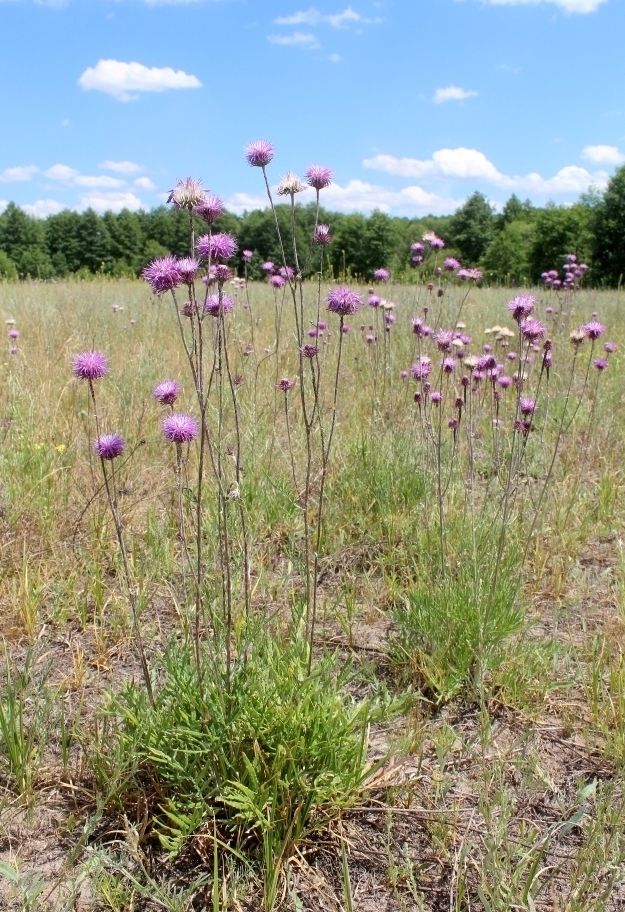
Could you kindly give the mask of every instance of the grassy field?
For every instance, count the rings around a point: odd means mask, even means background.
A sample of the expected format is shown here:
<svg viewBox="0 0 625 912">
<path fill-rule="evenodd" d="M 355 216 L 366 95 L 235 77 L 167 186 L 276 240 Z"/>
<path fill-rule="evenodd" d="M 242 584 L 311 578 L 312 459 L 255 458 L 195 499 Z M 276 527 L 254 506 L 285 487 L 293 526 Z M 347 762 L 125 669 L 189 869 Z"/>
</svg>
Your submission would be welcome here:
<svg viewBox="0 0 625 912">
<path fill-rule="evenodd" d="M 441 297 L 423 287 L 389 284 L 375 290 L 394 306 L 367 306 L 343 319 L 327 311 L 314 283 L 304 285 L 302 334 L 324 322 L 313 359 L 300 358 L 290 290 L 226 285 L 236 306 L 206 334 L 206 470 L 198 492 L 199 440 L 180 447 L 164 439 L 160 422 L 171 410 L 151 397 L 155 384 L 170 377 L 183 387 L 174 410 L 201 418 L 174 304 L 139 281 L 0 284 L 0 315 L 20 336 L 8 341 L 0 365 L 0 682 L 0 906 L 9 910 L 355 910 L 552 910 L 581 912 L 625 909 L 625 424 L 623 420 L 625 296 L 618 292 L 534 293 L 546 335 L 523 339 L 506 303 L 523 292 L 450 283 Z M 72 356 L 91 349 L 108 355 L 108 374 L 91 386 L 72 374 Z M 123 435 L 125 454 L 105 464 L 93 453 L 95 401 L 100 432 Z M 512 379 L 507 387 L 470 359 L 490 355 Z M 596 319 L 607 328 L 597 339 L 570 340 L 571 331 Z M 413 332 L 414 316 L 437 329 L 458 330 L 454 341 Z M 430 376 L 415 380 L 411 367 L 430 363 Z M 552 366 L 545 370 L 545 338 L 552 340 Z M 153 699 L 143 682 L 142 643 Z"/>
</svg>

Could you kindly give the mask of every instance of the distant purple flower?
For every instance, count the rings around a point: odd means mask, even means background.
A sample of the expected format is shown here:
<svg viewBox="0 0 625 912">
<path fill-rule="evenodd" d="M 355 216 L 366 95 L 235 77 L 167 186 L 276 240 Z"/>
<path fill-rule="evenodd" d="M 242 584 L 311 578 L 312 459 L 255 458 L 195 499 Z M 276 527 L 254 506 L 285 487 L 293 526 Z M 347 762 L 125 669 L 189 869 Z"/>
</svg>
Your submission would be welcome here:
<svg viewBox="0 0 625 912">
<path fill-rule="evenodd" d="M 396 317 L 394 313 L 386 311 L 388 312 L 385 312 L 384 317 L 386 324 L 388 325 L 392 324 L 396 322 Z"/>
<path fill-rule="evenodd" d="M 457 365 L 457 360 L 452 357 L 445 357 L 442 362 L 441 367 L 443 372 L 447 374 L 451 374 L 455 369 Z"/>
<path fill-rule="evenodd" d="M 504 389 L 508 389 L 513 383 L 513 378 L 509 376 L 499 376 L 497 379 L 497 383 Z"/>
<path fill-rule="evenodd" d="M 309 185 L 318 191 L 327 187 L 330 185 L 333 177 L 333 173 L 329 168 L 318 165 L 312 165 L 305 171 L 304 175 L 306 180 Z"/>
<path fill-rule="evenodd" d="M 247 145 L 245 149 L 245 156 L 248 162 L 251 166 L 264 168 L 271 162 L 274 156 L 274 148 L 271 142 L 264 140 L 257 140 Z"/>
<path fill-rule="evenodd" d="M 460 264 L 458 260 L 452 257 L 447 257 L 443 263 L 443 268 L 448 271 L 454 271 L 460 268 Z"/>
<path fill-rule="evenodd" d="M 17 340 L 20 336 L 20 334 L 18 330 L 13 328 L 8 331 L 8 337 L 13 340 Z"/>
<path fill-rule="evenodd" d="M 389 271 L 385 268 L 382 267 L 374 270 L 373 276 L 375 280 L 381 282 L 385 282 L 390 279 L 390 275 Z"/>
<path fill-rule="evenodd" d="M 565 258 L 569 264 L 574 263 L 575 263 L 577 259 L 576 255 L 571 253 L 566 255 Z"/>
<path fill-rule="evenodd" d="M 262 268 L 264 272 L 269 273 L 273 272 L 275 265 L 272 261 L 267 261 L 262 264 Z"/>
<path fill-rule="evenodd" d="M 533 295 L 524 294 L 514 298 L 508 303 L 507 307 L 515 321 L 518 323 L 532 314 L 535 307 L 536 299 Z"/>
<path fill-rule="evenodd" d="M 414 255 L 411 257 L 411 261 L 415 266 L 419 266 L 423 261 L 423 257 L 420 255 Z"/>
<path fill-rule="evenodd" d="M 445 330 L 440 329 L 433 337 L 440 352 L 445 352 L 450 351 L 454 336 L 453 331 Z"/>
<path fill-rule="evenodd" d="M 472 267 L 470 268 L 460 269 L 457 273 L 458 277 L 466 281 L 474 281 L 476 282 L 483 278 L 483 272 L 476 268 Z"/>
<path fill-rule="evenodd" d="M 431 248 L 435 250 L 442 250 L 445 246 L 445 242 L 441 238 L 433 237 L 428 241 Z"/>
<path fill-rule="evenodd" d="M 344 316 L 355 314 L 361 306 L 362 301 L 359 295 L 346 286 L 338 286 L 330 291 L 326 298 L 327 306 L 328 311 Z"/>
<path fill-rule="evenodd" d="M 177 265 L 182 281 L 188 284 L 193 282 L 200 265 L 196 259 L 189 257 L 178 258 Z"/>
<path fill-rule="evenodd" d="M 370 345 L 375 343 L 376 341 L 376 336 L 370 333 L 365 336 L 365 342 Z"/>
<path fill-rule="evenodd" d="M 317 329 L 322 330 L 323 330 L 327 329 L 328 325 L 326 321 L 319 321 L 317 324 Z"/>
<path fill-rule="evenodd" d="M 418 242 L 411 244 L 411 250 L 413 254 L 421 254 L 424 252 L 425 248 L 423 244 L 419 242 Z"/>
<path fill-rule="evenodd" d="M 204 195 L 201 179 L 196 179 L 189 177 L 184 181 L 178 179 L 175 188 L 171 190 L 167 199 L 167 203 L 172 203 L 176 209 L 191 209 L 199 203 Z"/>
<path fill-rule="evenodd" d="M 10 348 L 10 354 L 15 355 L 18 353 L 18 349 L 17 346 L 12 345 Z"/>
<path fill-rule="evenodd" d="M 414 317 L 410 320 L 413 328 L 413 333 L 419 338 L 423 338 L 430 334 L 426 331 L 429 329 L 424 322 L 420 317 Z"/>
<path fill-rule="evenodd" d="M 203 235 L 197 240 L 196 248 L 201 257 L 214 261 L 226 260 L 232 257 L 237 249 L 237 241 L 233 236 L 227 233 L 219 233 L 212 235 Z"/>
<path fill-rule="evenodd" d="M 516 359 L 517 357 L 517 353 L 513 351 L 509 351 L 506 356 L 508 360 L 512 361 Z"/>
<path fill-rule="evenodd" d="M 332 239 L 330 232 L 329 226 L 324 224 L 318 224 L 316 227 L 312 238 L 313 242 L 319 245 L 325 245 L 330 243 Z"/>
<path fill-rule="evenodd" d="M 596 320 L 591 320 L 582 327 L 586 335 L 593 341 L 597 340 L 602 335 L 605 333 L 605 326 Z"/>
<path fill-rule="evenodd" d="M 282 266 L 279 270 L 279 274 L 286 279 L 293 279 L 295 274 L 293 269 L 289 266 Z"/>
<path fill-rule="evenodd" d="M 315 338 L 323 334 L 316 328 L 312 328 L 307 331 L 307 335 L 312 338 Z"/>
<path fill-rule="evenodd" d="M 72 361 L 72 369 L 73 373 L 78 379 L 92 381 L 100 379 L 107 375 L 108 371 L 108 359 L 104 353 L 97 351 L 90 351 L 74 355 Z"/>
<path fill-rule="evenodd" d="M 318 348 L 314 345 L 310 344 L 306 344 L 301 347 L 300 352 L 303 358 L 311 358 L 315 357 L 318 353 Z"/>
<path fill-rule="evenodd" d="M 223 284 L 233 278 L 233 273 L 227 265 L 219 263 L 211 267 L 212 274 L 217 282 L 219 284 Z"/>
<path fill-rule="evenodd" d="M 177 444 L 189 443 L 196 439 L 199 430 L 197 421 L 191 415 L 183 413 L 174 413 L 164 418 L 161 424 L 163 434 L 166 439 Z"/>
<path fill-rule="evenodd" d="M 252 259 L 254 255 L 253 251 L 248 249 L 246 249 L 242 251 L 242 258 L 245 263 L 249 263 Z"/>
<path fill-rule="evenodd" d="M 224 294 L 221 295 L 221 302 L 219 294 L 213 294 L 208 296 L 204 305 L 204 311 L 214 317 L 218 317 L 222 313 L 227 313 L 232 311 L 235 305 L 233 300 L 228 295 Z"/>
<path fill-rule="evenodd" d="M 519 409 L 520 413 L 524 416 L 531 416 L 535 411 L 537 406 L 535 400 L 527 397 L 522 397 L 519 402 Z"/>
<path fill-rule="evenodd" d="M 106 460 L 111 460 L 123 454 L 125 443 L 122 437 L 117 433 L 98 436 L 94 443 L 94 450 L 97 456 Z"/>
<path fill-rule="evenodd" d="M 350 328 L 347 324 L 343 324 L 342 328 L 342 332 L 344 333 L 348 333 L 350 332 Z"/>
<path fill-rule="evenodd" d="M 608 367 L 608 361 L 602 358 L 598 358 L 593 361 L 594 366 L 600 371 L 605 371 Z"/>
<path fill-rule="evenodd" d="M 155 294 L 161 294 L 167 291 L 175 288 L 183 282 L 182 276 L 179 269 L 177 257 L 168 255 L 164 257 L 156 259 L 142 270 L 142 276 L 150 285 Z"/>
<path fill-rule="evenodd" d="M 544 337 L 546 331 L 546 327 L 543 323 L 536 319 L 530 317 L 521 321 L 520 326 L 521 332 L 524 338 L 533 342 Z"/>
<path fill-rule="evenodd" d="M 276 389 L 286 392 L 290 391 L 294 385 L 294 381 L 287 378 L 283 378 L 275 384 Z"/>
<path fill-rule="evenodd" d="M 177 400 L 180 392 L 180 386 L 176 380 L 165 380 L 158 384 L 154 389 L 151 396 L 162 404 L 171 405 Z"/>
<path fill-rule="evenodd" d="M 412 366 L 410 372 L 411 376 L 417 381 L 425 382 L 432 372 L 432 365 L 430 359 L 422 358 Z"/>
<path fill-rule="evenodd" d="M 618 349 L 618 345 L 611 341 L 606 341 L 604 344 L 604 350 L 609 354 L 615 353 Z"/>
<path fill-rule="evenodd" d="M 459 422 L 457 418 L 452 418 L 448 419 L 448 427 L 453 430 L 457 430 L 459 426 Z"/>
<path fill-rule="evenodd" d="M 180 311 L 181 316 L 190 317 L 197 313 L 197 305 L 188 300 L 183 305 Z"/>
<path fill-rule="evenodd" d="M 380 306 L 382 299 L 377 295 L 370 295 L 367 302 L 369 306 L 376 308 Z"/>
<path fill-rule="evenodd" d="M 220 218 L 224 211 L 224 202 L 218 197 L 211 194 L 203 193 L 199 202 L 193 207 L 193 211 L 200 217 L 209 224 L 213 224 L 216 220 Z"/>
<path fill-rule="evenodd" d="M 434 390 L 430 394 L 430 399 L 433 404 L 439 404 L 442 400 L 442 392 Z"/>
<path fill-rule="evenodd" d="M 286 280 L 280 275 L 271 275 L 269 278 L 269 282 L 271 286 L 277 289 L 282 288 L 286 285 Z"/>
</svg>

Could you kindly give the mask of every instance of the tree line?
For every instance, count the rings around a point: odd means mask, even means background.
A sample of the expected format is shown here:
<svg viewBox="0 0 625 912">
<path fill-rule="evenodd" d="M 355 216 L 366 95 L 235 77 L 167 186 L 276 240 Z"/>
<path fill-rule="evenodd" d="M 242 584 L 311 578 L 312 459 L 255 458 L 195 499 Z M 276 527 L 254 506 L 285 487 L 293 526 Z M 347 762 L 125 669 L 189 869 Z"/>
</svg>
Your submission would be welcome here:
<svg viewBox="0 0 625 912">
<path fill-rule="evenodd" d="M 447 242 L 439 257 L 454 256 L 465 266 L 479 266 L 488 284 L 523 285 L 538 283 L 542 272 L 561 267 L 565 254 L 573 253 L 590 267 L 585 282 L 594 286 L 617 287 L 625 276 L 625 165 L 616 170 L 603 193 L 591 190 L 572 205 L 535 206 L 512 195 L 500 213 L 496 213 L 486 197 L 477 191 L 452 215 L 417 218 L 392 217 L 378 210 L 368 216 L 320 210 L 319 221 L 330 226 L 333 241 L 323 249 L 324 269 L 336 279 L 349 276 L 369 282 L 374 270 L 384 265 L 399 280 L 410 278 L 410 246 L 431 230 Z M 12 202 L 0 215 L 0 279 L 90 277 L 100 274 L 115 277 L 139 275 L 145 264 L 164 254 L 188 255 L 189 213 L 163 206 L 147 211 L 96 214 L 91 208 L 81 213 L 69 209 L 41 220 L 30 216 Z M 254 257 L 247 268 L 249 277 L 259 279 L 263 277 L 262 263 L 269 260 L 282 264 L 271 210 L 255 210 L 239 216 L 225 211 L 214 229 L 235 234 L 241 250 L 254 250 Z M 306 259 L 316 215 L 314 204 L 296 206 L 295 215 L 297 243 L 310 274 L 318 268 L 318 256 Z M 289 236 L 291 214 L 289 206 L 279 205 L 275 210 L 285 237 Z M 241 256 L 234 268 L 242 275 L 245 268 Z M 197 233 L 206 231 L 198 220 Z"/>
</svg>

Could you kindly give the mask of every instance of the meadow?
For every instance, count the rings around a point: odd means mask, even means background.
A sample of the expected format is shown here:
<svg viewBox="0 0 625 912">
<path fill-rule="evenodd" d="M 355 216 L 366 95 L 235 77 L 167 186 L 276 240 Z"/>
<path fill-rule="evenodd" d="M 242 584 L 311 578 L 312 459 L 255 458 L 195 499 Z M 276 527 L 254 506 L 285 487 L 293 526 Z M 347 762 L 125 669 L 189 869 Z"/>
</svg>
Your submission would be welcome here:
<svg viewBox="0 0 625 912">
<path fill-rule="evenodd" d="M 400 285 L 384 278 L 372 288 L 319 281 L 245 282 L 223 275 L 209 311 L 199 276 L 177 292 L 154 295 L 146 281 L 110 280 L 0 283 L 0 313 L 9 336 L 0 365 L 0 633 L 3 645 L 0 700 L 0 905 L 7 910 L 372 910 L 617 910 L 625 905 L 625 473 L 623 292 L 486 288 L 443 274 Z M 104 354 L 101 370 L 76 355 Z"/>
</svg>

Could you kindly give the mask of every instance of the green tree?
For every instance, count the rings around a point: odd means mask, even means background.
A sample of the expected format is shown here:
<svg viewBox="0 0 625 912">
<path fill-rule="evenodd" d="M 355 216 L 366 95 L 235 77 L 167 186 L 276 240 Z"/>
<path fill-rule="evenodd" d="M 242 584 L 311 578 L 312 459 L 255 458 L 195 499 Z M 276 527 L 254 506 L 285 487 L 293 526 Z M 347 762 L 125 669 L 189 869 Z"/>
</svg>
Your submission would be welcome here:
<svg viewBox="0 0 625 912">
<path fill-rule="evenodd" d="M 14 263 L 6 253 L 2 250 L 0 250 L 0 280 L 10 280 L 17 279 L 18 273 Z"/>
<path fill-rule="evenodd" d="M 21 277 L 48 278 L 54 273 L 46 245 L 46 234 L 44 222 L 27 215 L 21 208 L 10 202 L 0 217 L 0 248 L 12 261 Z"/>
<path fill-rule="evenodd" d="M 534 226 L 534 237 L 530 259 L 531 276 L 533 281 L 539 281 L 542 273 L 552 269 L 561 269 L 566 254 L 575 253 L 580 261 L 589 263 L 592 249 L 594 216 L 591 208 L 581 203 L 577 203 L 572 206 L 558 206 L 549 202 L 546 207 L 539 211 Z"/>
<path fill-rule="evenodd" d="M 61 276 L 77 272 L 82 264 L 82 256 L 80 234 L 81 217 L 79 213 L 69 210 L 65 210 L 57 214 L 50 216 L 46 221 L 46 241 L 49 254 L 51 258 L 55 274 Z"/>
<path fill-rule="evenodd" d="M 479 261 L 486 251 L 494 233 L 495 223 L 494 211 L 487 199 L 481 192 L 475 192 L 454 214 L 449 223 L 448 232 L 448 240 L 460 253 L 465 265 L 474 265 Z"/>
<path fill-rule="evenodd" d="M 625 282 L 625 165 L 619 167 L 609 181 L 600 205 L 593 209 L 595 218 L 594 223 L 593 261 L 595 281 L 614 287 Z"/>
<path fill-rule="evenodd" d="M 531 279 L 531 256 L 533 247 L 535 230 L 532 221 L 521 218 L 504 224 L 504 228 L 496 233 L 481 261 L 481 265 L 489 282 L 517 286 L 526 285 Z"/>
<path fill-rule="evenodd" d="M 102 216 L 109 240 L 108 258 L 112 261 L 114 271 L 126 270 L 133 272 L 138 272 L 142 265 L 142 254 L 145 242 L 141 221 L 136 214 L 126 208 L 117 214 L 108 211 Z"/>
</svg>

